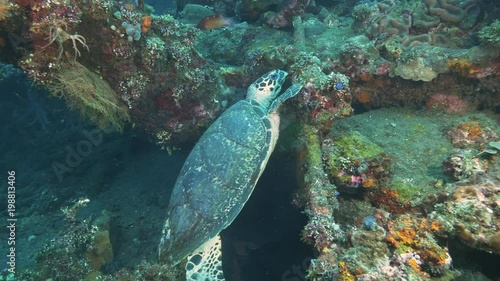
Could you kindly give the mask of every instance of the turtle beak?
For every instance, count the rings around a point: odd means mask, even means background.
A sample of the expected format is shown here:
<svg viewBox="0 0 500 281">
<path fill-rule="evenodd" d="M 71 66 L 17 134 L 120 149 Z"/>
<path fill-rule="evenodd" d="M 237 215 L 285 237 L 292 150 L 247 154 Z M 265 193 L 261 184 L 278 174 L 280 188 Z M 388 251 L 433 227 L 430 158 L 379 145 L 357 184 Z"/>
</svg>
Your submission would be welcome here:
<svg viewBox="0 0 500 281">
<path fill-rule="evenodd" d="M 284 84 L 286 76 L 288 75 L 288 73 L 282 70 L 278 70 L 280 69 L 274 71 L 276 72 L 270 75 L 272 76 L 276 76 L 271 78 L 275 84 L 273 94 L 275 97 L 278 96 L 281 91 L 282 85 Z"/>
</svg>

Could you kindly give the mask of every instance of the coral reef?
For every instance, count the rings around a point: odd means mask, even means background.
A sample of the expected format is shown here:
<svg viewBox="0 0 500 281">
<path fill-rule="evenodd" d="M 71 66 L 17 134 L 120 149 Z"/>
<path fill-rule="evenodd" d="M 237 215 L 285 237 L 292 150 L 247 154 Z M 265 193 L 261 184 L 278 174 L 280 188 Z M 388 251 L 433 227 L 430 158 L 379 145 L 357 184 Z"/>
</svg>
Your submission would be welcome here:
<svg viewBox="0 0 500 281">
<path fill-rule="evenodd" d="M 332 123 L 335 118 L 348 116 L 353 113 L 350 104 L 352 98 L 349 87 L 349 79 L 344 75 L 339 73 L 333 72 L 326 74 L 322 71 L 322 67 L 320 59 L 314 56 L 310 56 L 301 54 L 295 59 L 295 63 L 290 66 L 294 74 L 294 81 L 304 85 L 304 92 L 300 97 L 301 101 L 300 103 L 308 122 L 313 123 L 324 132 L 328 132 Z"/>
<path fill-rule="evenodd" d="M 283 5 L 281 9 L 277 13 L 269 12 L 263 15 L 264 18 L 267 24 L 274 28 L 281 28 L 288 27 L 292 25 L 293 17 L 299 16 L 305 13 L 306 9 L 310 8 L 314 5 L 314 1 L 308 0 L 290 0 L 287 4 Z"/>
<path fill-rule="evenodd" d="M 388 224 L 388 234 L 386 238 L 389 243 L 395 248 L 396 253 L 402 255 L 406 255 L 410 254 L 410 258 L 406 260 L 407 265 L 411 267 L 416 272 L 426 277 L 430 276 L 426 274 L 440 275 L 449 270 L 451 263 L 451 258 L 447 250 L 438 244 L 434 237 L 435 233 L 439 233 L 443 231 L 444 227 L 440 221 L 431 221 L 424 219 L 413 218 L 408 215 L 403 215 Z"/>
<path fill-rule="evenodd" d="M 479 176 L 484 174 L 487 170 L 487 166 L 485 162 L 476 157 L 470 153 L 453 153 L 443 161 L 443 168 L 444 174 L 455 180 L 462 181 L 466 180 L 470 180 L 474 181 L 478 179 Z"/>
<path fill-rule="evenodd" d="M 407 3 L 398 6 L 391 0 L 361 4 L 353 8 L 354 26 L 362 35 L 354 36 L 348 21 L 342 22 L 334 10 L 323 10 L 313 1 L 267 1 L 239 1 L 235 3 L 216 1 L 203 9 L 208 13 L 236 13 L 258 25 L 269 19 L 276 26 L 286 26 L 293 29 L 292 38 L 285 32 L 241 24 L 236 24 L 211 33 L 197 31 L 193 26 L 200 16 L 193 7 L 203 7 L 185 1 L 177 4 L 177 8 L 185 10 L 182 21 L 168 15 L 155 15 L 149 6 L 121 3 L 113 7 L 108 0 L 91 5 L 68 5 L 43 1 L 25 1 L 23 5 L 9 4 L 16 15 L 25 8 L 38 11 L 34 13 L 25 12 L 25 20 L 31 23 L 27 31 L 12 22 L 23 17 L 10 17 L 5 20 L 15 29 L 13 33 L 22 35 L 33 44 L 22 45 L 20 65 L 38 84 L 49 85 L 57 81 L 56 74 L 71 68 L 72 62 L 77 61 L 91 71 L 99 72 L 118 98 L 126 102 L 133 124 L 150 132 L 153 137 L 164 136 L 157 141 L 166 146 L 192 139 L 229 104 L 239 98 L 235 94 L 244 91 L 245 83 L 271 67 L 290 68 L 295 81 L 305 84 L 308 98 L 299 102 L 311 112 L 311 120 L 326 129 L 334 118 L 351 114 L 351 99 L 367 108 L 377 105 L 380 100 L 400 102 L 389 86 L 392 82 L 388 75 L 416 81 L 427 81 L 439 79 L 438 74 L 453 72 L 471 79 L 486 79 L 498 73 L 498 63 L 482 64 L 488 51 L 490 61 L 499 55 L 483 47 L 465 52 L 454 52 L 455 47 L 469 47 L 446 41 L 458 38 L 463 42 L 464 31 L 471 25 L 451 20 L 449 15 L 462 18 L 466 13 L 473 23 L 480 18 L 475 14 L 480 4 L 476 1 L 458 3 L 443 1 Z M 243 63 L 245 69 L 240 71 L 241 83 L 229 85 L 224 71 L 228 64 L 238 65 Z M 326 39 L 336 35 L 331 28 L 340 28 L 345 42 L 326 45 Z M 494 23 L 481 34 L 493 34 Z M 276 14 L 262 15 L 272 9 L 278 9 Z M 318 13 L 318 20 L 306 12 Z M 320 43 L 312 44 L 314 36 Z M 193 108 L 189 113 L 183 108 Z"/>
<path fill-rule="evenodd" d="M 500 22 L 499 20 L 495 20 L 494 22 L 487 26 L 484 26 L 480 31 L 478 35 L 480 40 L 481 40 L 485 43 L 490 44 L 496 44 L 500 43 Z"/>
<path fill-rule="evenodd" d="M 496 156 L 498 135 L 498 124 L 488 124 L 488 120 L 477 118 L 460 123 L 447 132 L 453 145 L 461 149 L 459 153 L 452 154 L 443 163 L 445 173 L 457 181 L 449 200 L 435 206 L 435 210 L 430 214 L 431 218 L 441 222 L 447 235 L 458 238 L 461 242 L 473 248 L 498 254 L 500 250 L 498 230 L 500 223 L 500 215 L 498 211 L 500 191 L 498 173 L 500 165 Z"/>
<path fill-rule="evenodd" d="M 217 0 L 175 1 L 178 15 L 160 14 L 142 1 L 100 1 L 0 0 L 0 84 L 20 80 L 18 66 L 36 84 L 99 127 L 94 133 L 102 134 L 109 126 L 138 137 L 143 132 L 171 155 L 180 146 L 188 146 L 226 108 L 244 97 L 249 83 L 270 69 L 280 68 L 290 73 L 288 83 L 304 85 L 302 92 L 282 109 L 283 126 L 292 122 L 299 132 L 287 137 L 282 149 L 288 152 L 299 148 L 300 189 L 294 203 L 303 207 L 308 220 L 300 236 L 316 253 L 308 269 L 307 278 L 315 280 L 450 280 L 457 274 L 450 268 L 451 256 L 446 245 L 459 242 L 469 249 L 499 254 L 499 131 L 497 122 L 474 111 L 499 112 L 500 66 L 498 4 L 490 0 L 429 0 L 407 1 L 381 0 L 356 3 L 320 0 Z M 55 167 L 73 151 L 68 142 L 80 143 L 81 131 L 88 132 L 90 125 L 42 99 L 45 91 L 28 90 L 27 94 L 5 92 L 5 98 L 21 101 L 22 106 L 12 107 L 10 102 L 3 105 L 2 115 L 22 120 L 24 127 L 4 126 L 4 134 L 10 133 L 25 146 L 42 146 L 31 158 L 38 159 L 51 148 L 44 144 L 51 142 L 67 148 L 45 157 L 46 161 L 19 167 L 38 176 L 22 194 L 23 216 L 43 211 L 50 214 L 81 194 L 94 195 L 105 189 L 109 183 L 108 171 L 119 170 L 123 155 L 118 150 L 120 139 L 114 135 L 107 145 L 91 147 L 110 160 L 94 166 L 96 155 L 63 176 L 38 166 Z M 19 280 L 174 280 L 182 278 L 181 266 L 173 269 L 151 262 L 149 255 L 123 250 L 124 244 L 113 235 L 142 235 L 131 248 L 142 249 L 144 241 L 156 240 L 153 226 L 135 225 L 134 231 L 113 228 L 113 214 L 103 213 L 95 219 L 76 219 L 76 213 L 86 202 L 78 201 L 74 207 L 64 209 L 67 219 L 61 232 L 52 235 L 55 240 L 38 253 L 36 268 L 24 270 Z M 196 27 L 200 20 L 212 14 L 218 19 L 234 18 L 212 30 Z M 107 180 L 86 180 L 86 188 L 80 183 L 87 169 Z M 154 202 L 161 209 L 168 200 L 156 194 L 145 202 Z M 48 132 L 64 122 L 70 128 L 52 137 Z M 19 159 L 15 151 L 4 152 L 6 162 Z M 131 145 L 133 151 L 142 149 L 141 140 Z M 14 146 L 10 140 L 2 139 L 2 147 Z M 57 188 L 63 179 L 69 187 Z"/>
<path fill-rule="evenodd" d="M 497 140 L 499 137 L 497 133 L 493 128 L 497 127 L 493 124 L 489 124 L 485 121 L 483 125 L 480 119 L 474 119 L 461 122 L 455 126 L 450 128 L 446 132 L 446 134 L 450 139 L 454 147 L 459 148 L 474 148 L 479 149 L 486 143 Z"/>
<path fill-rule="evenodd" d="M 87 199 L 80 199 L 71 206 L 62 209 L 64 215 L 67 222 L 67 225 L 62 232 L 57 235 L 58 239 L 56 239 L 47 244 L 37 255 L 36 260 L 36 267 L 32 270 L 26 270 L 19 273 L 20 280 L 45 280 L 49 279 L 58 280 L 97 280 L 92 278 L 95 274 L 90 260 L 86 259 L 83 253 L 91 248 L 92 242 L 96 238 L 95 234 L 97 227 L 90 225 L 85 221 L 80 221 L 76 219 L 77 212 L 90 201 Z"/>
<path fill-rule="evenodd" d="M 358 133 L 354 132 L 351 134 L 332 138 L 328 135 L 323 141 L 323 145 L 322 149 L 323 153 L 322 159 L 326 164 L 326 168 L 331 181 L 336 185 L 340 192 L 348 192 L 355 193 L 363 189 L 381 187 L 385 185 L 391 169 L 390 168 L 391 161 L 378 146 L 372 143 Z"/>
<path fill-rule="evenodd" d="M 165 265 L 143 261 L 134 268 L 132 269 L 122 269 L 112 276 L 108 275 L 102 277 L 98 280 L 109 281 L 113 281 L 117 280 L 124 281 L 145 280 L 156 281 L 170 281 L 185 280 L 185 278 L 183 270 L 177 269 L 173 269 Z"/>
<path fill-rule="evenodd" d="M 80 199 L 72 205 L 62 208 L 66 225 L 61 233 L 57 233 L 57 238 L 50 241 L 36 256 L 36 266 L 32 269 L 24 269 L 17 273 L 18 280 L 34 281 L 39 280 L 83 280 L 87 281 L 100 280 L 179 280 L 185 278 L 179 268 L 173 268 L 158 264 L 144 261 L 133 269 L 122 269 L 112 274 L 103 274 L 101 270 L 106 265 L 110 264 L 113 259 L 113 251 L 110 236 L 111 226 L 113 215 L 108 211 L 104 210 L 93 220 L 89 218 L 83 220 L 77 218 L 79 211 L 89 203 L 89 199 Z"/>
<path fill-rule="evenodd" d="M 369 4 L 360 4 L 354 8 L 353 15 L 358 21 L 358 25 L 366 28 L 366 34 L 371 38 L 376 38 L 382 42 L 392 38 L 404 46 L 414 46 L 425 44 L 440 46 L 454 46 L 454 42 L 447 37 L 448 32 L 461 32 L 461 29 L 469 29 L 475 25 L 481 13 L 480 1 L 449 1 L 450 3 L 444 0 L 440 1 L 430 0 L 410 2 L 405 5 L 396 5 L 396 1 L 386 0 L 376 2 Z M 441 27 L 442 24 L 450 25 L 456 30 L 447 30 Z"/>
<path fill-rule="evenodd" d="M 104 95 L 84 96 L 88 99 L 75 100 L 76 96 L 69 94 L 64 96 L 70 105 L 81 111 L 101 126 L 112 124 L 121 129 L 131 116 L 135 124 L 151 132 L 153 136 L 161 132 L 173 136 L 166 142 L 170 144 L 191 138 L 203 128 L 221 109 L 218 95 L 227 95 L 232 92 L 225 87 L 216 67 L 210 62 L 205 61 L 194 49 L 194 42 L 197 35 L 194 28 L 182 24 L 169 15 L 151 15 L 147 8 L 141 9 L 123 4 L 111 9 L 107 1 L 93 5 L 79 5 L 67 6 L 63 3 L 49 3 L 45 1 L 39 1 L 28 4 L 37 13 L 30 14 L 31 27 L 25 34 L 32 42 L 32 49 L 25 49 L 20 63 L 23 68 L 36 82 L 53 90 L 62 98 L 61 91 L 84 90 L 75 88 L 72 84 L 70 73 L 78 75 L 75 69 L 79 69 L 83 78 L 98 85 L 109 84 L 109 87 L 102 87 Z M 194 113 L 178 114 L 181 107 L 197 108 Z M 91 78 L 97 74 L 87 70 L 96 70 L 102 78 Z M 155 111 L 156 116 L 152 118 L 145 115 Z M 104 96 L 109 102 L 97 99 Z M 123 108 L 123 102 L 127 105 L 128 109 Z M 183 131 L 179 130 L 179 126 L 184 126 Z M 201 66 L 207 67 L 200 71 Z"/>
<path fill-rule="evenodd" d="M 497 185 L 490 183 L 482 184 L 458 186 L 453 193 L 450 200 L 442 204 L 438 204 L 430 217 L 440 221 L 448 235 L 456 237 L 465 244 L 473 248 L 498 254 L 500 253 L 500 236 L 498 230 L 500 226 L 500 216 L 498 213 L 499 204 L 498 197 L 500 193 L 500 189 Z M 494 170 L 498 170 L 497 166 Z"/>
<path fill-rule="evenodd" d="M 343 235 L 339 227 L 337 226 L 333 217 L 333 210 L 337 208 L 338 203 L 336 198 L 337 194 L 336 187 L 330 183 L 328 179 L 322 170 L 322 160 L 320 156 L 321 152 L 319 140 L 316 135 L 313 128 L 309 126 L 304 126 L 302 130 L 305 136 L 304 143 L 306 147 L 306 164 L 308 168 L 304 175 L 305 182 L 304 184 L 308 194 L 309 202 L 313 204 L 308 206 L 309 211 L 310 209 L 311 222 L 305 229 L 303 235 L 305 240 L 313 243 L 318 250 L 328 249 L 335 240 L 335 237 L 339 237 Z"/>
<path fill-rule="evenodd" d="M 464 114 L 468 111 L 469 106 L 466 101 L 455 95 L 444 94 L 440 93 L 436 93 L 429 97 L 426 106 L 427 110 L 435 110 L 441 112 L 445 112 L 451 114 Z"/>
<path fill-rule="evenodd" d="M 428 6 L 429 10 L 429 14 L 434 16 L 438 16 L 442 21 L 457 24 L 464 28 L 471 28 L 475 24 L 477 19 L 481 12 L 480 3 L 481 1 L 477 0 L 469 1 L 450 1 L 442 0 L 438 1 L 434 0 L 424 0 L 424 3 Z"/>
<path fill-rule="evenodd" d="M 393 123 L 380 127 L 384 120 L 397 120 L 382 112 L 378 116 L 375 111 L 370 111 L 365 119 L 358 115 L 352 118 L 361 120 L 353 121 L 348 119 L 337 121 L 329 135 L 314 141 L 314 146 L 306 139 L 307 157 L 322 169 L 324 178 L 327 174 L 335 187 L 324 187 L 310 194 L 306 209 L 310 220 L 304 229 L 303 237 L 317 247 L 319 253 L 309 269 L 309 277 L 321 280 L 339 279 L 346 280 L 390 280 L 399 278 L 415 280 L 429 280 L 433 277 L 442 278 L 455 278 L 458 274 L 451 269 L 452 258 L 444 241 L 452 237 L 457 237 L 472 247 L 486 251 L 496 251 L 496 238 L 495 233 L 497 214 L 492 208 L 497 199 L 496 179 L 487 184 L 475 186 L 471 184 L 483 181 L 487 176 L 495 178 L 496 152 L 480 154 L 485 159 L 477 159 L 477 153 L 460 154 L 463 158 L 454 155 L 446 160 L 444 174 L 453 174 L 458 183 L 443 183 L 448 180 L 438 167 L 433 173 L 433 179 L 418 179 L 419 169 L 440 164 L 447 152 L 454 151 L 450 141 L 442 131 L 468 120 L 493 127 L 489 131 L 494 132 L 499 127 L 483 116 L 467 117 L 446 123 L 446 115 L 439 114 L 408 117 L 402 124 Z M 420 156 L 408 155 L 408 148 L 397 140 L 403 136 L 434 138 L 433 147 L 441 147 L 440 156 L 425 164 L 420 161 L 429 161 L 431 156 L 425 153 Z M 381 181 L 369 188 L 351 188 L 355 186 L 363 186 L 364 177 L 355 177 L 369 171 L 364 163 L 368 160 L 377 163 L 384 163 L 384 154 L 392 156 L 389 161 L 372 172 L 382 172 Z M 478 233 L 477 223 L 473 225 L 472 218 L 474 213 L 481 213 L 480 223 L 482 227 Z M 331 209 L 329 201 L 332 191 L 336 191 L 338 203 Z M 444 123 L 432 129 L 428 126 L 437 121 L 438 115 Z M 343 182 L 338 169 L 351 173 Z M 353 203 L 357 195 L 366 199 L 363 203 Z M 458 184 L 466 184 L 467 190 L 463 190 Z M 322 187 L 321 181 L 315 181 L 316 186 Z M 361 204 L 372 204 L 369 209 Z M 328 217 L 333 212 L 335 220 Z M 433 148 L 419 148 L 426 151 Z M 479 206 L 476 200 L 481 200 Z M 426 216 L 422 212 L 431 214 Z"/>
<path fill-rule="evenodd" d="M 341 73 L 349 72 L 352 79 L 351 86 L 356 101 L 368 108 L 372 106 L 372 101 L 381 100 L 381 96 L 387 97 L 388 93 L 378 96 L 370 82 L 387 83 L 382 81 L 384 75 L 388 75 L 414 81 L 431 81 L 446 73 L 453 73 L 471 79 L 486 80 L 485 77 L 496 77 L 498 73 L 498 68 L 496 60 L 499 54 L 491 46 L 495 44 L 480 39 L 487 44 L 477 47 L 473 46 L 478 43 L 471 31 L 475 29 L 483 18 L 482 11 L 486 6 L 482 1 L 413 1 L 397 4 L 393 1 L 388 0 L 369 3 L 361 3 L 353 8 L 352 16 L 356 19 L 352 26 L 360 36 L 365 36 L 372 40 L 358 41 L 359 50 L 358 60 L 344 60 Z M 489 17 L 489 22 L 494 22 L 483 31 L 484 36 L 495 37 L 494 18 Z M 485 103 L 496 103 L 493 98 Z M 373 48 L 377 51 L 368 51 L 367 47 Z M 470 81 L 462 80 L 461 83 L 470 83 Z M 354 58 L 357 52 L 352 52 Z M 484 57 L 489 57 L 487 63 Z M 377 54 L 370 56 L 366 54 Z"/>
<path fill-rule="evenodd" d="M 427 82 L 432 80 L 437 77 L 437 73 L 430 67 L 425 64 L 423 58 L 417 58 L 416 60 L 412 60 L 405 62 L 399 62 L 394 69 L 394 75 L 399 76 L 405 79 L 416 81 L 423 81 Z"/>
</svg>

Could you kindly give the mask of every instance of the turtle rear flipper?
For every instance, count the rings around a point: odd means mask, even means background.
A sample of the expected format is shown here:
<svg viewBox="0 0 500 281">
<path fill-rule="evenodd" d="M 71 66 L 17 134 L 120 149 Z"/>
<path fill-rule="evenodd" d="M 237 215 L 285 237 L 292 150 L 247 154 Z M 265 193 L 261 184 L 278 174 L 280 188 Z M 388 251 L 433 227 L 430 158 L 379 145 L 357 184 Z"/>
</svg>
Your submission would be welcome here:
<svg viewBox="0 0 500 281">
<path fill-rule="evenodd" d="M 268 110 L 268 114 L 276 110 L 285 101 L 297 95 L 302 88 L 302 85 L 298 84 L 294 84 L 291 86 L 282 94 L 272 102 Z"/>
<path fill-rule="evenodd" d="M 186 270 L 186 281 L 202 281 L 206 280 L 215 281 L 225 281 L 223 273 L 222 264 L 221 237 L 217 235 L 200 246 L 192 255 L 188 256 L 188 260 L 185 268 Z"/>
</svg>

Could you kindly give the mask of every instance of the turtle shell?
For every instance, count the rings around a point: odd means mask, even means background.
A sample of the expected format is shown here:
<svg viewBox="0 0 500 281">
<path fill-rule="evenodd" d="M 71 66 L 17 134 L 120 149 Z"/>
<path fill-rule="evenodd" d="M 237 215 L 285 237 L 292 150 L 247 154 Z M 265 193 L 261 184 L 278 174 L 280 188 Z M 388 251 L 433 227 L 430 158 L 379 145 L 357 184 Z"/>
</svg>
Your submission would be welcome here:
<svg viewBox="0 0 500 281">
<path fill-rule="evenodd" d="M 165 260 L 171 264 L 176 264 L 189 254 L 229 225 L 239 213 L 250 196 L 260 176 L 272 149 L 272 136 L 271 123 L 266 112 L 254 101 L 242 100 L 225 111 L 205 132 L 195 146 L 186 160 L 174 187 L 169 206 L 168 215 L 159 249 L 161 260 Z"/>
</svg>

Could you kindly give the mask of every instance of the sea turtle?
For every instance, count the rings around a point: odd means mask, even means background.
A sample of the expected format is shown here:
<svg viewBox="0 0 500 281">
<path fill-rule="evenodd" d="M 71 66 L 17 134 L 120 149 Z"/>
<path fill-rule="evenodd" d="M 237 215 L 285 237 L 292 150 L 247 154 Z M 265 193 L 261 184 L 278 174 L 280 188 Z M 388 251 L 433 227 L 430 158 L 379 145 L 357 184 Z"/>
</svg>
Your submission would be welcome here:
<svg viewBox="0 0 500 281">
<path fill-rule="evenodd" d="M 186 267 L 186 280 L 224 280 L 222 269 L 220 231 L 229 226 L 242 209 L 252 192 L 265 167 L 278 139 L 280 118 L 277 111 L 282 102 L 296 95 L 303 86 L 294 84 L 278 97 L 287 73 L 281 70 L 274 70 L 265 74 L 249 86 L 246 99 L 240 101 L 229 108 L 206 130 L 187 158 L 176 181 L 169 205 L 159 247 L 160 261 L 172 265 L 176 265 L 189 255 Z"/>
</svg>

